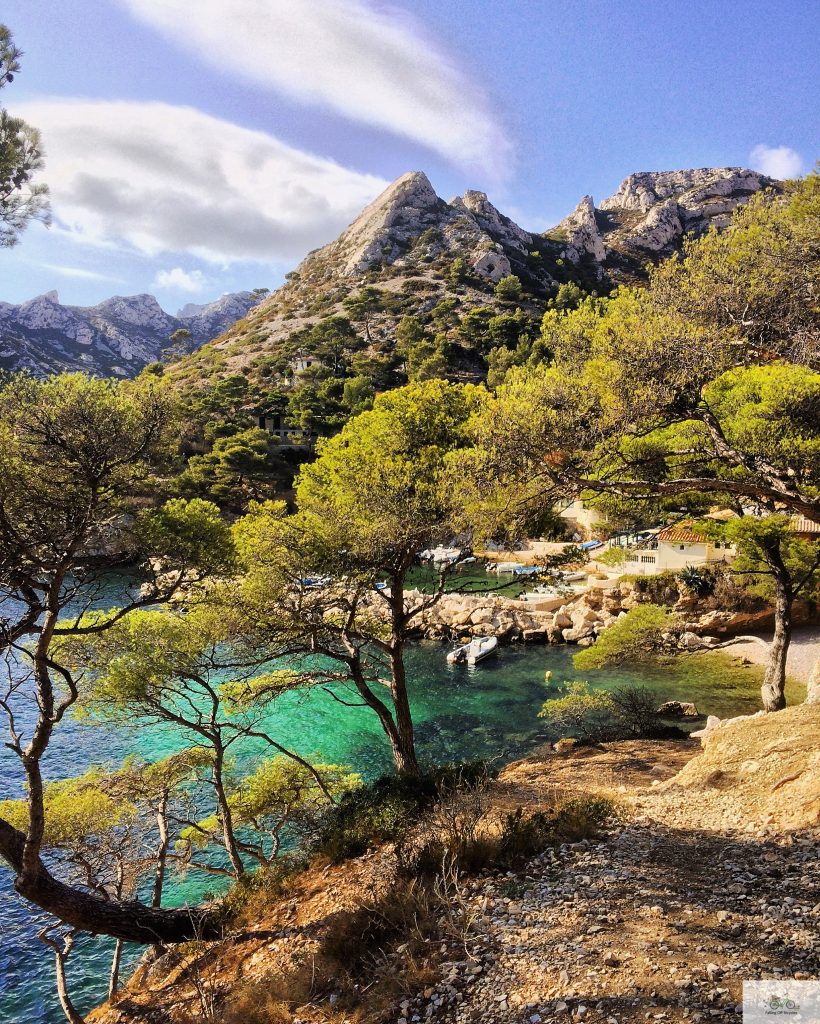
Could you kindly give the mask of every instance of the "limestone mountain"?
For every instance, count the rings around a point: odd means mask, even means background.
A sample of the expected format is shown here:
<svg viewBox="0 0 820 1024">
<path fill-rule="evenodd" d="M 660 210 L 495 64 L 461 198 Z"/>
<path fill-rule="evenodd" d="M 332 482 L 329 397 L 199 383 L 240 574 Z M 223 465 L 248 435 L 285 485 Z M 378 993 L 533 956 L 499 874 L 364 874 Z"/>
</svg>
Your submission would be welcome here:
<svg viewBox="0 0 820 1024">
<path fill-rule="evenodd" d="M 253 306 L 259 297 L 250 292 L 228 294 L 209 304 L 184 307 L 175 317 L 164 312 L 153 295 L 115 296 L 91 307 L 61 305 L 57 291 L 51 291 L 19 305 L 0 302 L 0 370 L 27 371 L 39 375 L 68 370 L 82 370 L 104 376 L 133 376 L 147 364 L 160 358 L 174 331 L 184 327 L 191 332 L 190 346 L 198 346 L 222 333 Z"/>
<path fill-rule="evenodd" d="M 680 247 L 685 236 L 703 234 L 711 227 L 722 228 L 728 225 L 733 210 L 762 189 L 779 187 L 780 183 L 755 171 L 731 168 L 708 168 L 666 172 L 644 172 L 632 174 L 624 180 L 616 193 L 595 207 L 591 196 L 585 196 L 573 212 L 551 231 L 549 235 L 567 242 L 567 257 L 575 263 L 590 255 L 610 277 L 616 280 L 630 272 L 637 274 L 645 263 L 669 256 Z"/>
<path fill-rule="evenodd" d="M 598 207 L 588 195 L 555 229 L 542 233 L 526 231 L 497 209 L 483 192 L 470 191 L 447 202 L 438 196 L 424 173 L 412 171 L 393 182 L 336 240 L 308 255 L 283 285 L 223 336 L 172 367 L 171 375 L 195 388 L 215 379 L 243 377 L 261 412 L 269 405 L 319 430 L 334 407 L 339 415 L 352 411 L 362 396 L 412 377 L 443 375 L 475 381 L 531 356 L 537 343 L 540 319 L 549 304 L 570 305 L 589 292 L 606 293 L 616 284 L 644 280 L 646 265 L 680 248 L 685 237 L 727 224 L 733 209 L 760 190 L 780 184 L 756 172 L 736 167 L 632 174 Z"/>
</svg>

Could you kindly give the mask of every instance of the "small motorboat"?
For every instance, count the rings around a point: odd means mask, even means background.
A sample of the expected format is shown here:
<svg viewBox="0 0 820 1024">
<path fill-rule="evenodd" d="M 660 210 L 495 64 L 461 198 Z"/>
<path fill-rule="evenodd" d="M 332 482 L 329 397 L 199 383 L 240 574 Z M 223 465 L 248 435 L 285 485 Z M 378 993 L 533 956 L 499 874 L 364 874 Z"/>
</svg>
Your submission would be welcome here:
<svg viewBox="0 0 820 1024">
<path fill-rule="evenodd" d="M 477 637 L 449 652 L 447 656 L 447 663 L 452 664 L 465 663 L 469 666 L 473 666 L 494 652 L 498 645 L 498 639 L 494 636 Z"/>
<path fill-rule="evenodd" d="M 307 589 L 314 589 L 328 586 L 332 581 L 332 577 L 328 576 L 323 576 L 321 577 L 307 577 L 303 578 L 298 581 L 301 586 Z"/>
<path fill-rule="evenodd" d="M 514 573 L 521 567 L 519 562 L 511 561 L 497 562 L 493 570 L 496 574 Z"/>
</svg>

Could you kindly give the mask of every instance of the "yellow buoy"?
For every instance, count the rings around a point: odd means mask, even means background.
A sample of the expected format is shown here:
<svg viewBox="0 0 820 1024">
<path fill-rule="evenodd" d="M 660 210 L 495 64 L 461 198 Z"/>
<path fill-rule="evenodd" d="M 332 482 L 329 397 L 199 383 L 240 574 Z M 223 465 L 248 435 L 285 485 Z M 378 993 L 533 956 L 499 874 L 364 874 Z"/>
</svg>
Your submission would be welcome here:
<svg viewBox="0 0 820 1024">
<path fill-rule="evenodd" d="M 550 682 L 552 678 L 552 671 L 548 670 L 545 674 L 545 682 Z"/>
</svg>

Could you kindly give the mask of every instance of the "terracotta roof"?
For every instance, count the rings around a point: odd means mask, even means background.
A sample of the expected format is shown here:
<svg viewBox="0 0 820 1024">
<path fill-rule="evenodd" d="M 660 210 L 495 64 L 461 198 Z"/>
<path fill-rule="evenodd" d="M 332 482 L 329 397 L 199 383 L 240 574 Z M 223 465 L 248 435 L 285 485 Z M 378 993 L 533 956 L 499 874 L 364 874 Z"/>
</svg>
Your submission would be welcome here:
<svg viewBox="0 0 820 1024">
<path fill-rule="evenodd" d="M 668 527 L 660 531 L 657 536 L 658 541 L 669 542 L 700 543 L 705 543 L 707 538 L 701 533 L 695 533 L 689 525 L 685 524 L 680 524 Z"/>
<path fill-rule="evenodd" d="M 820 524 L 803 516 L 794 516 L 791 523 L 793 532 L 801 534 L 820 534 Z"/>
</svg>

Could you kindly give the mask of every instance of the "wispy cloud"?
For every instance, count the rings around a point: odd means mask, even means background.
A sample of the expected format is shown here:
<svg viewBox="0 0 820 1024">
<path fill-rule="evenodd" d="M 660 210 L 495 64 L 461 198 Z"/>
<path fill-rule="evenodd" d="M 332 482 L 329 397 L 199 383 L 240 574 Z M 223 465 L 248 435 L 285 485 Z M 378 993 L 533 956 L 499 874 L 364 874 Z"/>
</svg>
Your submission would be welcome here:
<svg viewBox="0 0 820 1024">
<path fill-rule="evenodd" d="M 388 184 L 380 178 L 347 169 L 334 162 L 287 145 L 267 133 L 251 131 L 193 109 L 164 104 L 70 100 L 49 100 L 26 103 L 14 110 L 42 130 L 54 211 L 60 227 L 74 238 L 102 244 L 125 243 L 145 254 L 188 253 L 221 265 L 243 260 L 290 261 L 333 238 Z"/>
<path fill-rule="evenodd" d="M 793 178 L 801 174 L 804 166 L 802 157 L 794 150 L 786 146 L 772 147 L 763 144 L 759 144 L 753 148 L 750 154 L 750 159 L 753 169 L 758 170 L 765 174 L 778 179 L 786 179 Z"/>
<path fill-rule="evenodd" d="M 123 283 L 122 279 L 100 272 L 72 266 L 41 262 L 37 264 L 38 267 L 69 278 L 92 281 L 106 281 L 118 283 Z"/>
<path fill-rule="evenodd" d="M 229 13 L 221 0 L 120 0 L 134 15 L 167 35 L 178 46 L 193 49 L 199 57 L 222 71 L 237 75 L 306 103 L 328 108 L 357 121 L 382 128 L 419 142 L 462 167 L 503 178 L 510 163 L 511 146 L 481 87 L 429 36 L 421 23 L 407 12 L 381 0 L 232 0 Z"/>
<path fill-rule="evenodd" d="M 162 270 L 157 273 L 153 282 L 154 287 L 162 289 L 173 289 L 195 294 L 203 291 L 207 284 L 204 274 L 199 270 L 187 271 L 180 267 L 175 267 L 169 270 Z"/>
</svg>

